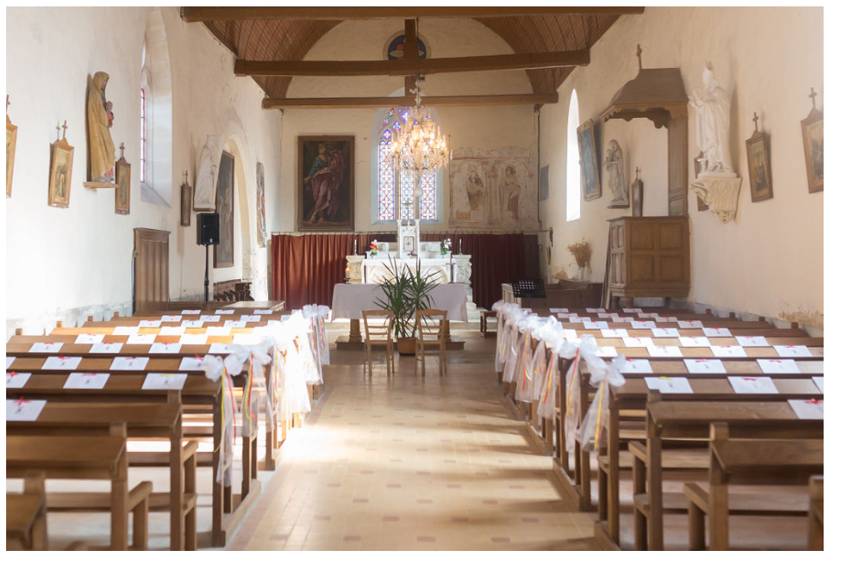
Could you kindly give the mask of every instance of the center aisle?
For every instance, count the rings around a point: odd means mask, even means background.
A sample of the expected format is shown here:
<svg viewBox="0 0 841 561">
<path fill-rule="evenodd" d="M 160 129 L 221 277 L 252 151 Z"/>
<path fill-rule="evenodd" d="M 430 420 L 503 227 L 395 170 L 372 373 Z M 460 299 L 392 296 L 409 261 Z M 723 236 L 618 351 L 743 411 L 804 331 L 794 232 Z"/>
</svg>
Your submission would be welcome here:
<svg viewBox="0 0 841 561">
<path fill-rule="evenodd" d="M 278 470 L 230 543 L 229 549 L 357 550 L 468 549 L 589 549 L 592 545 L 592 517 L 564 504 L 551 476 L 551 458 L 537 454 L 527 443 L 524 422 L 515 420 L 504 401 L 493 370 L 494 339 L 483 339 L 476 331 L 457 332 L 457 337 L 468 341 L 464 352 L 451 352 L 449 376 L 440 380 L 434 361 L 425 380 L 414 373 L 414 358 L 400 358 L 396 378 L 387 380 L 384 364 L 375 365 L 373 382 L 362 374 L 363 353 L 333 352 L 325 374 L 328 391 L 301 430 L 293 430 L 283 447 Z"/>
</svg>

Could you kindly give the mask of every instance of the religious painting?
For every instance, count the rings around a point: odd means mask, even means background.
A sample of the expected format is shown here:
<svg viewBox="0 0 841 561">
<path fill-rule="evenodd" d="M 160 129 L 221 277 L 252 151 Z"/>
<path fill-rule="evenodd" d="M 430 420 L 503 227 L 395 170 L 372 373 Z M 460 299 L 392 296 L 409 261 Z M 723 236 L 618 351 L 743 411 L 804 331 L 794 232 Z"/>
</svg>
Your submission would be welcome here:
<svg viewBox="0 0 841 561">
<path fill-rule="evenodd" d="M 193 196 L 193 209 L 196 211 L 215 211 L 214 195 L 217 167 L 212 158 L 211 148 L 206 144 L 202 149 L 199 156 Z"/>
<path fill-rule="evenodd" d="M 116 185 L 115 192 L 115 213 L 125 215 L 130 214 L 130 192 L 131 166 L 122 156 L 116 163 L 115 168 Z"/>
<path fill-rule="evenodd" d="M 50 156 L 50 168 L 48 190 L 48 202 L 49 206 L 64 208 L 69 207 L 72 173 L 74 151 L 74 147 L 69 144 L 66 139 L 66 127 L 62 138 L 51 144 Z"/>
<path fill-rule="evenodd" d="M 635 178 L 631 185 L 631 200 L 632 216 L 637 217 L 643 216 L 644 190 L 644 184 L 639 175 L 640 170 L 637 166 Z"/>
<path fill-rule="evenodd" d="M 187 173 L 185 170 L 185 177 L 180 189 L 180 226 L 190 226 L 191 222 L 193 189 L 191 185 L 189 185 Z"/>
<path fill-rule="evenodd" d="M 813 91 L 812 98 L 813 107 L 809 114 L 801 123 L 809 193 L 823 192 L 823 120 L 822 111 L 816 110 Z"/>
<path fill-rule="evenodd" d="M 406 38 L 404 33 L 400 32 L 394 36 L 387 42 L 385 52 L 386 58 L 389 60 L 398 60 L 403 58 Z M 418 58 L 424 59 L 428 57 L 428 51 L 426 41 L 419 36 L 417 37 L 418 53 Z"/>
<path fill-rule="evenodd" d="M 752 203 L 771 199 L 773 195 L 772 188 L 770 149 L 770 139 L 769 135 L 756 129 L 754 133 L 746 142 L 746 147 Z"/>
<path fill-rule="evenodd" d="M 491 200 L 488 173 L 489 166 L 487 162 L 471 159 L 453 159 L 449 164 L 450 182 L 450 225 L 486 227 L 490 220 L 490 212 Z"/>
<path fill-rule="evenodd" d="M 264 167 L 261 162 L 257 162 L 256 166 L 257 184 L 256 198 L 257 212 L 257 239 L 258 247 L 266 247 L 267 235 L 265 209 L 265 186 Z"/>
<path fill-rule="evenodd" d="M 628 189 L 625 173 L 625 163 L 622 150 L 616 139 L 612 139 L 608 144 L 604 162 L 604 168 L 607 184 L 610 190 L 612 198 L 607 208 L 628 208 L 630 204 Z"/>
<path fill-rule="evenodd" d="M 299 231 L 353 231 L 354 221 L 354 136 L 299 136 L 298 141 L 298 186 L 297 219 Z"/>
<path fill-rule="evenodd" d="M 578 137 L 581 171 L 583 186 L 583 194 L 584 200 L 589 201 L 597 199 L 602 196 L 602 191 L 600 177 L 600 168 L 598 150 L 598 146 L 597 129 L 594 121 L 590 119 L 578 128 Z"/>
<path fill-rule="evenodd" d="M 214 268 L 232 267 L 234 263 L 234 156 L 223 150 L 220 160 L 216 189 L 215 207 L 219 217 L 219 237 L 218 244 L 214 246 Z"/>
<path fill-rule="evenodd" d="M 6 133 L 7 132 L 6 154 L 7 180 L 6 197 L 11 197 L 16 146 L 17 132 L 17 126 L 12 124 L 7 113 Z"/>
</svg>

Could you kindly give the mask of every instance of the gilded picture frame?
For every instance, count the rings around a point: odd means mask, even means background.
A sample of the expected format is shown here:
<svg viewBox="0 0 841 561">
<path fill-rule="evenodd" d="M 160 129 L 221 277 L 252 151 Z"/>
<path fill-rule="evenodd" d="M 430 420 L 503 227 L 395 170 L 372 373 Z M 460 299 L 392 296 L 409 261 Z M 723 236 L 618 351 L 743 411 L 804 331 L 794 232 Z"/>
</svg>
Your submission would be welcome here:
<svg viewBox="0 0 841 561">
<path fill-rule="evenodd" d="M 751 196 L 752 203 L 771 199 L 773 195 L 771 162 L 770 145 L 770 136 L 766 133 L 757 130 L 746 142 L 746 148 Z"/>
<path fill-rule="evenodd" d="M 329 136 L 298 136 L 297 213 L 298 231 L 354 231 L 354 150 L 355 136 Z"/>
<path fill-rule="evenodd" d="M 115 214 L 126 215 L 130 214 L 131 198 L 131 165 L 122 156 L 115 164 Z"/>
<path fill-rule="evenodd" d="M 801 125 L 808 186 L 809 193 L 823 192 L 823 117 L 822 112 L 813 107 L 808 116 L 801 121 Z"/>
<path fill-rule="evenodd" d="M 71 189 L 74 153 L 75 149 L 67 142 L 67 138 L 63 137 L 50 145 L 50 161 L 48 191 L 48 206 L 63 208 L 69 207 Z"/>
<path fill-rule="evenodd" d="M 581 171 L 583 197 L 586 202 L 601 198 L 602 192 L 600 173 L 601 164 L 599 154 L 598 129 L 594 120 L 590 119 L 577 128 Z"/>
<path fill-rule="evenodd" d="M 17 131 L 18 127 L 11 122 L 7 113 L 6 129 L 7 135 L 6 156 L 7 160 L 6 165 L 6 177 L 7 181 L 6 194 L 7 198 L 11 197 L 12 193 L 13 178 L 15 157 L 17 136 Z"/>
</svg>

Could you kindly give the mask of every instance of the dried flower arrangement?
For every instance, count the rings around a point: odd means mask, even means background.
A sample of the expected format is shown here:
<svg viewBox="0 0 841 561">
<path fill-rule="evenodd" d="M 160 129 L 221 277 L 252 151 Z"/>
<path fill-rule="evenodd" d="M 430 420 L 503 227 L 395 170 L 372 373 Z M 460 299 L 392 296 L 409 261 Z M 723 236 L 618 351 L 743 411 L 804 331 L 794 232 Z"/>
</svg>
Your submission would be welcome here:
<svg viewBox="0 0 841 561">
<path fill-rule="evenodd" d="M 572 253 L 579 268 L 584 269 L 589 267 L 592 253 L 592 249 L 588 241 L 583 241 L 569 245 L 568 250 Z"/>
</svg>

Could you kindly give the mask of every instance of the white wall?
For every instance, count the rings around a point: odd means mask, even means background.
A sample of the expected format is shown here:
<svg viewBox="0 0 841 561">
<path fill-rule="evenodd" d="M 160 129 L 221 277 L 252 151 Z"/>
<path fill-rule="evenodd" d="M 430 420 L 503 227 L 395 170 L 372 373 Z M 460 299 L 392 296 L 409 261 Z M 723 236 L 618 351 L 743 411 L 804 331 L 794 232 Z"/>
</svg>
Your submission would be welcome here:
<svg viewBox="0 0 841 561">
<path fill-rule="evenodd" d="M 249 232 L 251 253 L 243 255 L 241 201 L 246 198 L 249 223 L 255 225 L 256 161 L 264 161 L 267 192 L 279 188 L 280 115 L 260 108 L 263 93 L 251 79 L 233 77 L 233 55 L 215 40 L 203 25 L 182 23 L 176 7 L 162 8 L 172 73 L 172 195 L 170 208 L 141 201 L 138 174 L 140 60 L 148 8 L 8 8 L 7 13 L 7 89 L 12 101 L 10 116 L 18 128 L 13 196 L 6 200 L 7 267 L 6 292 L 8 326 L 13 327 L 27 320 L 30 327 L 59 318 L 71 321 L 81 314 L 114 309 L 126 310 L 131 301 L 131 261 L 134 227 L 170 230 L 170 296 L 174 299 L 202 293 L 205 251 L 195 244 L 195 214 L 190 228 L 179 226 L 179 189 L 185 168 L 193 181 L 197 157 L 209 134 L 237 147 L 237 189 L 244 188 L 236 197 L 236 267 L 214 271 L 210 282 L 254 274 L 255 297 L 265 296 L 266 250 L 258 250 L 253 226 Z M 81 185 L 86 180 L 85 113 L 86 75 L 101 69 L 111 74 L 106 97 L 114 103 L 115 119 L 111 134 L 116 144 L 126 143 L 126 157 L 132 165 L 131 215 L 123 216 L 114 214 L 114 191 L 89 191 Z M 76 147 L 70 205 L 67 209 L 47 207 L 49 145 L 55 138 L 56 121 L 68 121 L 68 140 Z"/>
<path fill-rule="evenodd" d="M 565 219 L 565 141 L 568 104 L 572 88 L 577 89 L 582 121 L 597 117 L 620 87 L 637 74 L 636 43 L 642 44 L 644 67 L 680 67 L 688 93 L 700 88 L 704 62 L 713 62 L 717 78 L 733 92 L 731 142 L 736 170 L 743 179 L 736 222 L 724 225 L 710 212 L 698 212 L 694 194 L 689 200 L 692 274 L 690 301 L 725 309 L 823 326 L 823 194 L 808 194 L 800 125 L 810 108 L 809 87 L 823 92 L 823 21 L 821 8 L 647 8 L 642 16 L 623 16 L 600 40 L 591 53 L 591 65 L 576 69 L 559 89 L 560 103 L 543 107 L 541 118 L 541 161 L 550 165 L 550 198 L 540 208 L 545 225 L 555 231 L 550 271 L 576 270 L 566 245 L 584 238 L 593 245 L 592 280 L 603 279 L 607 234 L 605 219 L 631 212 L 606 209 L 610 194 L 591 202 L 582 201 L 582 219 L 568 224 Z M 617 137 L 626 153 L 629 182 L 637 164 L 645 184 L 646 215 L 666 214 L 666 148 L 664 131 L 656 131 L 647 121 L 639 120 L 630 125 L 612 120 L 605 126 L 604 141 Z M 751 203 L 744 141 L 753 133 L 752 112 L 759 113 L 762 128 L 770 134 L 774 199 Z M 698 153 L 694 127 L 694 111 L 690 109 L 689 158 Z"/>
</svg>

